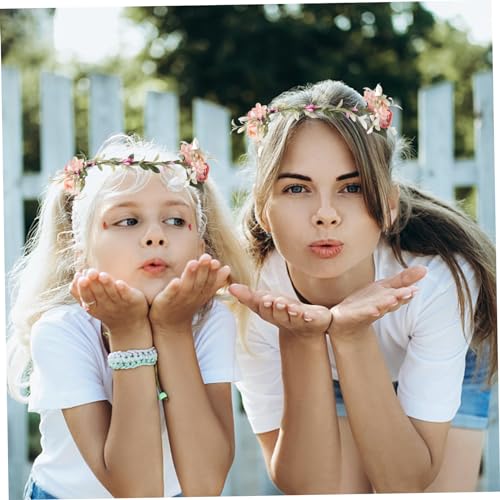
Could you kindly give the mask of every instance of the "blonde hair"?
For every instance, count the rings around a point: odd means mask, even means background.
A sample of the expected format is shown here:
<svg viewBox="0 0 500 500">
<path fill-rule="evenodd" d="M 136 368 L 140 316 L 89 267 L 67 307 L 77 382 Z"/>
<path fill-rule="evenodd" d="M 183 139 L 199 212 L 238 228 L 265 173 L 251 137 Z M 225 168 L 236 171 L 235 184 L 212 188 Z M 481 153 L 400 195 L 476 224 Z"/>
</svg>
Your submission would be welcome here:
<svg viewBox="0 0 500 500">
<path fill-rule="evenodd" d="M 26 402 L 29 391 L 30 343 L 31 328 L 43 313 L 57 306 L 76 303 L 70 292 L 70 285 L 76 271 L 82 268 L 91 249 L 93 223 L 99 201 L 106 192 L 122 190 L 121 184 L 128 172 L 135 172 L 135 184 L 126 190 L 133 192 L 141 189 L 153 175 L 160 175 L 166 185 L 170 175 L 167 170 L 157 173 L 139 168 L 122 166 L 115 168 L 104 166 L 101 171 L 94 166 L 89 171 L 85 188 L 76 196 L 65 191 L 61 179 L 53 179 L 46 188 L 36 220 L 36 228 L 28 236 L 23 255 L 16 263 L 9 276 L 10 291 L 13 299 L 9 320 L 8 357 L 8 385 L 10 394 L 19 401 Z M 245 253 L 235 232 L 231 215 L 212 181 L 208 179 L 201 188 L 189 186 L 187 189 L 197 213 L 197 227 L 209 254 L 231 268 L 230 282 L 249 283 L 250 279 Z M 138 156 L 172 159 L 173 155 L 160 146 L 133 136 L 120 134 L 110 138 L 102 145 L 97 154 L 101 158 L 125 158 L 132 152 Z M 200 316 L 195 327 L 201 326 L 204 314 L 209 308 L 210 304 L 200 310 Z M 242 308 L 232 301 L 229 306 L 240 315 Z"/>
<path fill-rule="evenodd" d="M 467 309 L 473 319 L 473 333 L 471 347 L 479 352 L 483 350 L 488 353 L 490 369 L 489 378 L 490 383 L 497 370 L 496 305 L 495 252 L 493 245 L 488 238 L 472 220 L 460 211 L 413 186 L 399 183 L 400 197 L 399 215 L 392 224 L 390 219 L 389 198 L 396 184 L 391 177 L 393 166 L 408 150 L 408 145 L 404 138 L 398 138 L 386 132 L 367 134 L 359 123 L 354 123 L 341 114 L 336 113 L 328 116 L 316 110 L 316 118 L 311 118 L 303 114 L 297 121 L 293 114 L 277 113 L 269 125 L 268 131 L 259 146 L 259 155 L 254 151 L 250 151 L 249 158 L 255 169 L 255 181 L 252 195 L 247 202 L 244 211 L 244 230 L 249 252 L 259 269 L 269 253 L 275 248 L 272 236 L 265 231 L 261 224 L 285 151 L 297 130 L 306 122 L 313 119 L 320 120 L 334 129 L 341 135 L 352 154 L 359 172 L 365 204 L 370 214 L 378 224 L 398 261 L 404 266 L 403 250 L 426 255 L 439 255 L 449 267 L 455 281 L 462 320 L 464 324 Z M 310 103 L 319 106 L 334 106 L 342 101 L 345 108 L 362 108 L 367 106 L 361 95 L 341 81 L 328 80 L 292 89 L 281 94 L 270 103 L 270 107 L 278 109 L 288 107 L 302 108 Z M 472 302 L 469 288 L 458 260 L 459 255 L 463 256 L 476 273 L 479 285 L 479 292 L 476 307 Z"/>
</svg>

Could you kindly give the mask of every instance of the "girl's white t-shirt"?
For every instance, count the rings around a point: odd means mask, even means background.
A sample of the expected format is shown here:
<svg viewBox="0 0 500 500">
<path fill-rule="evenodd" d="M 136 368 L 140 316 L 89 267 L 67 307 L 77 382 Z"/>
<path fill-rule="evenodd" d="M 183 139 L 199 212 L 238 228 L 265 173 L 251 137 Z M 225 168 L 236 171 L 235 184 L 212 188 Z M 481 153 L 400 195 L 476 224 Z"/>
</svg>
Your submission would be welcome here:
<svg viewBox="0 0 500 500">
<path fill-rule="evenodd" d="M 465 359 L 471 335 L 470 315 L 465 316 L 465 332 L 462 327 L 456 285 L 449 268 L 440 256 L 420 256 L 403 251 L 403 257 L 408 266 L 423 265 L 428 269 L 426 276 L 416 284 L 420 290 L 411 301 L 394 312 L 385 315 L 373 324 L 378 343 L 393 381 L 398 381 L 397 396 L 404 411 L 408 416 L 426 421 L 445 422 L 453 419 L 460 405 L 461 389 L 465 367 Z M 238 360 L 243 378 L 235 385 L 240 390 L 244 407 L 254 433 L 261 433 L 280 428 L 283 411 L 283 386 L 281 372 L 281 360 L 277 327 L 263 320 L 256 313 L 251 313 L 248 330 L 247 348 L 238 345 Z M 260 273 L 257 289 L 298 299 L 291 283 L 283 257 L 275 249 L 266 259 Z M 391 248 L 382 240 L 374 252 L 375 280 L 391 277 L 403 270 L 403 266 L 396 260 Z M 459 262 L 470 289 L 473 303 L 477 301 L 478 285 L 472 267 L 460 256 Z M 333 379 L 338 380 L 333 351 L 330 342 L 327 342 Z"/>
<path fill-rule="evenodd" d="M 29 411 L 40 413 L 41 454 L 35 459 L 32 470 L 32 477 L 39 486 L 58 498 L 112 498 L 111 494 L 98 480 L 81 455 L 69 431 L 61 410 L 97 401 L 107 400 L 112 404 L 112 371 L 107 364 L 107 353 L 101 333 L 101 323 L 75 304 L 57 307 L 46 312 L 32 327 L 31 348 L 33 370 L 30 381 Z M 200 330 L 194 337 L 196 354 L 204 383 L 234 382 L 239 379 L 239 370 L 236 360 L 236 326 L 234 317 L 227 307 L 215 300 L 214 304 Z M 162 402 L 159 402 L 161 419 L 164 479 L 164 496 L 172 496 L 182 493 L 172 459 Z"/>
</svg>

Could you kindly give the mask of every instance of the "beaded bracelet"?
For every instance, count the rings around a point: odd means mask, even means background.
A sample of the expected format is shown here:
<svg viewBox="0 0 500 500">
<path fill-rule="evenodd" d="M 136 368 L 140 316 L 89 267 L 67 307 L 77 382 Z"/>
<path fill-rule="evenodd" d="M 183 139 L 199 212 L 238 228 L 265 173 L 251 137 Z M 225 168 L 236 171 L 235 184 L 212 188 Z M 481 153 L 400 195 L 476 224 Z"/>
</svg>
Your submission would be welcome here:
<svg viewBox="0 0 500 500">
<path fill-rule="evenodd" d="M 157 352 L 154 346 L 148 349 L 120 351 L 115 351 L 108 354 L 108 364 L 111 369 L 115 370 L 135 368 L 141 366 L 148 366 L 155 365 L 157 361 Z"/>
</svg>

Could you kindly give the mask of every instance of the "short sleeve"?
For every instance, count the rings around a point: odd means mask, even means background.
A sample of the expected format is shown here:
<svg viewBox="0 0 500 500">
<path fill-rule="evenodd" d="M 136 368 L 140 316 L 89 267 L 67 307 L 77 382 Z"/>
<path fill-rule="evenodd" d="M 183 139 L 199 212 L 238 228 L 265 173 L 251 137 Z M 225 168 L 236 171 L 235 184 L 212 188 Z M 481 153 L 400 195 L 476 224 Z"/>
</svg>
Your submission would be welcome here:
<svg viewBox="0 0 500 500">
<path fill-rule="evenodd" d="M 200 331 L 195 337 L 195 349 L 202 378 L 205 384 L 227 382 L 234 382 L 239 379 L 240 373 L 236 358 L 236 343 L 237 331 L 235 318 L 228 307 L 218 301 L 214 301 L 214 304 L 205 323 L 202 327 Z"/>
<path fill-rule="evenodd" d="M 465 359 L 471 334 L 470 315 L 466 313 L 464 323 L 462 324 L 455 283 L 447 270 L 446 275 L 427 285 L 419 294 L 417 301 L 410 303 L 409 309 L 413 309 L 413 324 L 405 357 L 399 374 L 398 397 L 404 410 L 408 416 L 427 421 L 444 422 L 452 420 L 460 405 L 462 384 L 465 368 Z M 477 297 L 477 287 L 472 271 L 468 270 L 466 275 L 474 304 Z M 438 284 L 447 283 L 445 287 Z"/>
<path fill-rule="evenodd" d="M 252 312 L 246 340 L 246 346 L 240 342 L 238 348 L 238 359 L 242 373 L 242 381 L 236 384 L 242 396 L 242 401 L 249 421 L 254 433 L 261 433 L 280 428 L 283 411 L 283 386 L 281 372 L 281 358 L 279 346 L 278 329 Z"/>
<path fill-rule="evenodd" d="M 107 399 L 104 387 L 102 373 L 100 369 L 99 352 L 92 343 L 89 333 L 84 331 L 81 324 L 68 318 L 62 317 L 47 319 L 42 318 L 33 325 L 31 336 L 31 350 L 33 366 L 30 383 L 29 411 L 35 411 L 60 409 L 72 407 L 91 402 Z M 91 330 L 93 326 L 87 321 L 87 328 Z"/>
</svg>

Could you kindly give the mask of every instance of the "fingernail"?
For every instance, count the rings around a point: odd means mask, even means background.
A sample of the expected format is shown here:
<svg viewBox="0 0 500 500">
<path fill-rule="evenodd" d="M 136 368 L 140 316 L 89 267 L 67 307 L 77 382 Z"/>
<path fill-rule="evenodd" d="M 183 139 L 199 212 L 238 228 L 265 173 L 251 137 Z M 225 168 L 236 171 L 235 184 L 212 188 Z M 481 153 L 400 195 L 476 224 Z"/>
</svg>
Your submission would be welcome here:
<svg viewBox="0 0 500 500">
<path fill-rule="evenodd" d="M 272 302 L 268 301 L 264 301 L 263 304 L 264 307 L 268 308 L 272 306 Z"/>
<path fill-rule="evenodd" d="M 402 297 L 403 300 L 407 300 L 412 298 L 413 296 L 413 294 L 411 293 L 408 294 Z"/>
<path fill-rule="evenodd" d="M 307 322 L 311 322 L 312 320 L 312 318 L 308 316 L 304 315 L 304 321 Z"/>
<path fill-rule="evenodd" d="M 279 310 L 282 310 L 286 308 L 285 304 L 277 302 L 276 304 L 276 308 Z"/>
<path fill-rule="evenodd" d="M 288 310 L 288 314 L 291 316 L 297 316 L 298 314 L 299 313 L 293 310 Z"/>
</svg>

